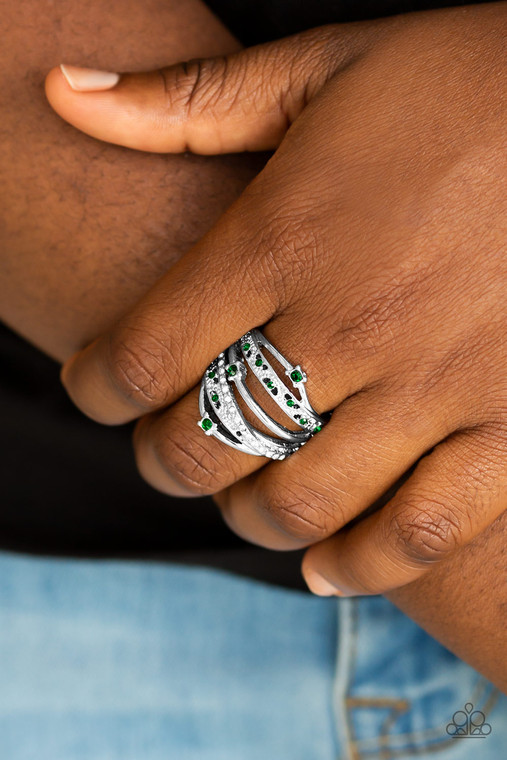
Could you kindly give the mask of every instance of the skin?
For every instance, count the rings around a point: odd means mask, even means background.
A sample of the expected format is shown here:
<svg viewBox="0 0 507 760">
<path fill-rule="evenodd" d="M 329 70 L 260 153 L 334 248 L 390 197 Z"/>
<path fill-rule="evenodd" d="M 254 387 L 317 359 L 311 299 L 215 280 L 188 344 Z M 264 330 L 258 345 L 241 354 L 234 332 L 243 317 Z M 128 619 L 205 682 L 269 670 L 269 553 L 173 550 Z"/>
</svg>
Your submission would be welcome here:
<svg viewBox="0 0 507 760">
<path fill-rule="evenodd" d="M 178 4 L 165 0 L 149 7 L 125 0 L 120 10 L 110 4 L 73 2 L 42 8 L 40 0 L 29 0 L 22 15 L 16 5 L 4 1 L 0 17 L 2 76 L 2 132 L 0 168 L 2 201 L 0 289 L 1 317 L 40 348 L 62 360 L 112 323 L 211 225 L 254 173 L 245 157 L 235 159 L 168 156 L 144 156 L 112 146 L 102 146 L 68 127 L 46 107 L 41 86 L 45 71 L 62 60 L 85 65 L 123 69 L 147 68 L 183 58 L 237 50 L 237 42 L 197 3 Z M 388 595 L 403 609 L 441 641 L 507 689 L 507 680 L 501 667 L 505 648 L 505 544 L 507 521 L 503 515 L 480 536 L 422 578 Z M 81 218 L 93 220 L 93 224 L 75 224 Z M 60 181 L 65 193 L 54 186 Z"/>
<path fill-rule="evenodd" d="M 237 50 L 240 45 L 199 1 L 187 0 L 184 4 L 171 0 L 127 0 L 117 3 L 66 1 L 49 4 L 34 0 L 19 4 L 0 1 L 1 138 L 0 143 L 0 318 L 44 351 L 62 361 L 105 329 L 132 305 L 215 221 L 263 163 L 262 156 L 222 157 L 207 159 L 195 156 L 144 156 L 121 148 L 105 146 L 70 128 L 46 104 L 43 85 L 46 72 L 63 59 L 101 67 L 119 66 L 143 69 L 188 56 L 209 55 Z"/>
<path fill-rule="evenodd" d="M 311 545 L 302 568 L 310 587 L 318 593 L 348 594 L 386 592 L 436 635 L 505 688 L 505 583 L 505 562 L 502 551 L 507 466 L 505 352 L 506 213 L 505 68 L 506 4 L 500 3 L 358 25 L 330 27 L 230 57 L 138 76 L 126 75 L 112 91 L 74 93 L 57 70 L 46 82 L 49 101 L 63 117 L 94 136 L 151 151 L 195 150 L 203 153 L 279 147 L 273 159 L 219 222 L 117 325 L 66 364 L 62 378 L 71 396 L 86 414 L 109 425 L 141 417 L 134 440 L 140 473 L 157 488 L 171 494 L 214 493 L 230 527 L 249 540 L 279 550 Z M 267 465 L 203 436 L 195 426 L 197 383 L 208 362 L 251 327 L 263 324 L 269 338 L 289 357 L 302 357 L 309 377 L 319 377 L 309 396 L 319 412 L 335 410 L 328 426 L 292 459 Z M 416 465 L 414 470 L 382 509 L 351 527 L 344 528 Z M 459 609 L 463 587 L 475 590 L 473 624 Z M 195 351 L 196 335 L 207 337 Z"/>
</svg>

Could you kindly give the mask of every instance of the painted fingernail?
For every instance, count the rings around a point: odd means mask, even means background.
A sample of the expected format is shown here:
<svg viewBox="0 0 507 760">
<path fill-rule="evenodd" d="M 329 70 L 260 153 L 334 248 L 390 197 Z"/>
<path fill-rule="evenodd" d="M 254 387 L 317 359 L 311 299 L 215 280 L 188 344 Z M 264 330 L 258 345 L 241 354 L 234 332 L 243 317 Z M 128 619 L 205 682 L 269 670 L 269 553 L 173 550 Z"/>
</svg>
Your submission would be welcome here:
<svg viewBox="0 0 507 760">
<path fill-rule="evenodd" d="M 306 570 L 304 576 L 306 582 L 310 590 L 316 595 L 325 597 L 332 596 L 343 596 L 342 592 L 335 586 L 322 576 L 313 570 Z"/>
<path fill-rule="evenodd" d="M 87 68 L 61 64 L 60 68 L 65 78 L 72 89 L 79 92 L 102 91 L 111 89 L 117 85 L 120 79 L 120 75 L 114 72 L 110 72 Z"/>
</svg>

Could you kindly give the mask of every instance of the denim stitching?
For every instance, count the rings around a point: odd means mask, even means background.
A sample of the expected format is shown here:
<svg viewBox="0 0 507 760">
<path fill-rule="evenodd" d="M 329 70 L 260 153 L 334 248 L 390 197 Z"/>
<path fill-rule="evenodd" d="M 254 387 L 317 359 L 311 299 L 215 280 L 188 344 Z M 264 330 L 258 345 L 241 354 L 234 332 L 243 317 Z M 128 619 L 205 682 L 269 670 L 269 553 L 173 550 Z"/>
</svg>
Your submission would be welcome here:
<svg viewBox="0 0 507 760">
<path fill-rule="evenodd" d="M 333 690 L 333 701 L 337 738 L 341 749 L 345 750 L 346 756 L 341 752 L 337 760 L 360 760 L 354 749 L 352 737 L 352 727 L 350 723 L 346 702 L 346 696 L 350 687 L 352 669 L 351 665 L 355 656 L 356 629 L 354 627 L 354 621 L 352 611 L 354 599 L 336 599 L 338 614 L 337 643 L 337 649 Z M 343 740 L 338 739 L 345 731 L 345 736 Z"/>
<path fill-rule="evenodd" d="M 367 756 L 368 760 L 394 760 L 401 757 L 414 756 L 439 751 L 451 745 L 453 739 L 445 735 L 445 723 L 438 727 L 401 734 L 392 735 L 388 733 L 400 715 L 413 707 L 410 699 L 396 699 L 386 696 L 370 698 L 352 697 L 350 692 L 353 687 L 357 658 L 357 635 L 359 624 L 359 615 L 356 598 L 339 600 L 339 603 L 349 602 L 348 609 L 350 615 L 349 656 L 345 691 L 343 695 L 345 709 L 343 713 L 345 719 L 350 760 L 361 760 Z M 382 726 L 378 737 L 360 740 L 355 734 L 351 710 L 366 706 L 375 709 L 391 707 L 392 711 L 387 717 Z M 485 678 L 479 675 L 470 698 L 476 704 L 481 700 L 490 684 Z M 487 699 L 484 708 L 488 712 L 498 699 L 500 694 L 494 686 L 491 694 Z M 392 747 L 393 742 L 403 741 L 413 745 L 404 748 Z M 343 652 L 340 652 L 340 641 L 338 643 L 340 657 L 336 659 L 340 662 L 343 660 Z M 369 749 L 363 745 L 370 743 L 378 745 Z M 427 741 L 441 737 L 441 741 L 435 741 L 428 745 Z M 427 743 L 421 747 L 422 742 Z"/>
<path fill-rule="evenodd" d="M 357 760 L 364 758 L 371 760 L 394 760 L 401 757 L 414 756 L 439 751 L 452 744 L 454 740 L 450 737 L 445 736 L 445 723 L 438 727 L 393 736 L 382 734 L 376 738 L 361 740 L 355 740 L 355 748 Z M 350 698 L 362 704 L 351 705 L 352 709 L 360 707 L 379 708 L 391 706 L 397 711 L 396 718 L 403 713 L 399 709 L 400 705 L 393 705 L 394 700 L 388 697 L 378 698 Z M 471 697 L 472 702 L 477 703 L 490 683 L 480 675 Z M 492 692 L 482 707 L 489 712 L 500 696 L 499 690 L 493 687 Z M 394 741 L 402 740 L 415 745 L 402 748 L 389 746 Z M 367 749 L 364 745 L 370 742 L 381 744 L 376 748 Z M 441 740 L 420 746 L 421 742 L 431 740 L 442 736 Z"/>
</svg>

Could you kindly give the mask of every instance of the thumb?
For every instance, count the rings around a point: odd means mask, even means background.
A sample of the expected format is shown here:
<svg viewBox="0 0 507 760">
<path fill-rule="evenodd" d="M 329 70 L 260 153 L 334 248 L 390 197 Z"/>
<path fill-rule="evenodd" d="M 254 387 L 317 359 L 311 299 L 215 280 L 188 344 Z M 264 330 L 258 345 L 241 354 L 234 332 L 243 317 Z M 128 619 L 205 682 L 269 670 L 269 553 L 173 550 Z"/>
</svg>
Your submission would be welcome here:
<svg viewBox="0 0 507 760">
<path fill-rule="evenodd" d="M 329 26 L 222 57 L 180 63 L 148 73 L 117 74 L 65 65 L 51 70 L 46 79 L 46 95 L 54 110 L 73 126 L 96 138 L 139 150 L 158 152 L 181 152 L 187 150 L 202 154 L 212 154 L 272 149 L 278 145 L 288 128 L 312 97 L 339 68 L 344 66 L 357 54 L 362 35 L 358 31 L 359 24 Z"/>
</svg>

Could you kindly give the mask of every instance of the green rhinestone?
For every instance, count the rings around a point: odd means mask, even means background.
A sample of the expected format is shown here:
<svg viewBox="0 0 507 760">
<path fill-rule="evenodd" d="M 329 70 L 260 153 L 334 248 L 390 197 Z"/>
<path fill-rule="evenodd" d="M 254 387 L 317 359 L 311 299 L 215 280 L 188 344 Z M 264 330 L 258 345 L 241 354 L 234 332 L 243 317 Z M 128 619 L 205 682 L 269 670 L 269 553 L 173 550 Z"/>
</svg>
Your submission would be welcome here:
<svg viewBox="0 0 507 760">
<path fill-rule="evenodd" d="M 211 371 L 209 372 L 208 372 L 207 376 L 209 379 L 213 379 L 215 376 L 215 371 Z"/>
<path fill-rule="evenodd" d="M 271 380 L 266 383 L 268 384 L 266 384 L 269 389 L 272 389 L 274 386 L 274 384 Z"/>
<path fill-rule="evenodd" d="M 204 431 L 208 431 L 213 427 L 213 423 L 211 419 L 207 418 L 206 418 L 202 420 L 201 425 Z"/>
<path fill-rule="evenodd" d="M 234 363 L 227 368 L 227 373 L 232 377 L 236 375 L 237 373 L 237 367 Z"/>
<path fill-rule="evenodd" d="M 219 397 L 217 393 L 213 394 L 211 398 L 213 402 L 217 402 L 219 399 Z"/>
<path fill-rule="evenodd" d="M 293 370 L 290 374 L 291 379 L 296 383 L 300 382 L 304 379 L 302 373 L 298 370 Z"/>
<path fill-rule="evenodd" d="M 321 431 L 322 427 L 321 425 L 318 425 L 314 427 L 313 432 L 317 432 Z"/>
<path fill-rule="evenodd" d="M 301 419 L 299 421 L 301 425 L 306 425 L 307 423 L 307 419 L 303 418 L 299 418 Z"/>
<path fill-rule="evenodd" d="M 262 366 L 263 362 L 264 361 L 260 358 L 255 361 L 255 365 L 259 367 Z"/>
<path fill-rule="evenodd" d="M 243 349 L 245 352 L 249 350 L 251 344 L 247 342 L 243 345 Z"/>
<path fill-rule="evenodd" d="M 292 407 L 296 404 L 295 403 L 292 399 L 290 399 L 286 401 L 287 406 Z"/>
</svg>

